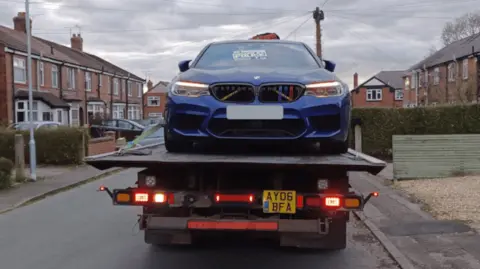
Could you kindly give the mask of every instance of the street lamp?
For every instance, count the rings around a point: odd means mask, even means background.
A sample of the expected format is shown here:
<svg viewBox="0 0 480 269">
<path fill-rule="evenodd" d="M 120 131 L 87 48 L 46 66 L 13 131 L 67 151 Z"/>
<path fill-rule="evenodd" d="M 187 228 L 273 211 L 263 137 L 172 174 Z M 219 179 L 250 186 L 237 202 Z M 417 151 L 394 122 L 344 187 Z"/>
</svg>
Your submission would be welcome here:
<svg viewBox="0 0 480 269">
<path fill-rule="evenodd" d="M 29 150 L 30 148 L 30 170 L 31 174 L 30 176 L 33 181 L 36 181 L 37 177 L 36 176 L 36 148 L 34 136 L 33 111 L 33 101 L 32 78 L 32 66 L 31 43 L 31 28 L 30 17 L 29 4 L 29 0 L 25 1 L 26 23 L 27 45 L 27 62 L 28 78 L 29 100 L 29 109 L 30 133 Z"/>
</svg>

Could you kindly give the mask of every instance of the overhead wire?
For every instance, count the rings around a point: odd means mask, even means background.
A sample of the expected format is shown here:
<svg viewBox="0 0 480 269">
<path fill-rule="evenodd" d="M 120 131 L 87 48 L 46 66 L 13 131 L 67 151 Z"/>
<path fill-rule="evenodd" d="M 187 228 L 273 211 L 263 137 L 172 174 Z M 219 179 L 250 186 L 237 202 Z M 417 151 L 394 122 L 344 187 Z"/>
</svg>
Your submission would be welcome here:
<svg viewBox="0 0 480 269">
<path fill-rule="evenodd" d="M 313 18 L 309 17 L 305 20 L 298 26 L 292 31 L 288 34 L 287 35 L 284 39 L 287 39 L 293 34 L 297 31 L 304 25 Z"/>
</svg>

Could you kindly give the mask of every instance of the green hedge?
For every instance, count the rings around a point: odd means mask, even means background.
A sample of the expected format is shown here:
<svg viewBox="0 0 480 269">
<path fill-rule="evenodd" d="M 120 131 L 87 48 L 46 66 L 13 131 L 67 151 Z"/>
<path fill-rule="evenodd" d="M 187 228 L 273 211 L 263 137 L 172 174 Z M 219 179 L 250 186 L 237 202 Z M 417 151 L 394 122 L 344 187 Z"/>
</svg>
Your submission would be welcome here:
<svg viewBox="0 0 480 269">
<path fill-rule="evenodd" d="M 63 127 L 49 130 L 47 129 L 35 131 L 36 152 L 37 158 L 37 164 L 49 164 L 60 165 L 79 164 L 83 161 L 80 153 L 82 149 L 82 137 L 85 133 L 85 143 L 83 147 L 87 148 L 89 138 L 87 133 L 84 128 Z M 0 157 L 4 157 L 10 160 L 14 161 L 15 157 L 15 134 L 20 133 L 24 135 L 25 151 L 25 160 L 28 165 L 29 159 L 29 132 L 27 131 L 17 132 L 13 130 L 2 129 L 0 132 Z"/>
<path fill-rule="evenodd" d="M 357 108 L 352 110 L 352 121 L 355 122 L 359 121 L 362 127 L 362 149 L 364 153 L 378 157 L 387 159 L 391 158 L 392 140 L 392 135 L 410 135 L 433 134 L 475 134 L 480 133 L 480 105 L 468 105 L 466 106 L 454 106 L 419 108 L 398 109 L 390 108 Z"/>
</svg>

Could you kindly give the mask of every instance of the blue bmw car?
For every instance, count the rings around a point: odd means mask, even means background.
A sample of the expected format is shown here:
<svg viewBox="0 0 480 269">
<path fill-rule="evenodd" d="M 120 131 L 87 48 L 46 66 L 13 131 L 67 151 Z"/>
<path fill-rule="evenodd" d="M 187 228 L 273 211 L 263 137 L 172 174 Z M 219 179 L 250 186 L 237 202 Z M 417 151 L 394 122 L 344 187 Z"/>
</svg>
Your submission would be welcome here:
<svg viewBox="0 0 480 269">
<path fill-rule="evenodd" d="M 244 40 L 217 42 L 207 45 L 193 61 L 183 61 L 179 63 L 180 72 L 168 86 L 168 96 L 165 111 L 165 124 L 164 133 L 166 149 L 171 152 L 187 152 L 193 143 L 205 140 L 247 141 L 278 142 L 305 142 L 320 145 L 320 151 L 332 154 L 347 152 L 351 109 L 351 98 L 348 86 L 333 73 L 335 64 L 329 61 L 322 61 L 305 43 L 279 40 Z"/>
</svg>

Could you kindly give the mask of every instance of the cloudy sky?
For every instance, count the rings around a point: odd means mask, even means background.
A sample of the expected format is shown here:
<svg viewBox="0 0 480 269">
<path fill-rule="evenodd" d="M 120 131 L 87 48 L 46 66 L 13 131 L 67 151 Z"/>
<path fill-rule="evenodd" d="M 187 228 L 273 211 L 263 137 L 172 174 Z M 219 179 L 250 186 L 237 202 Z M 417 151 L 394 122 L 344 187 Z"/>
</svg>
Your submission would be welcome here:
<svg viewBox="0 0 480 269">
<path fill-rule="evenodd" d="M 352 84 L 352 73 L 359 72 L 360 82 L 382 70 L 399 70 L 407 68 L 422 59 L 432 46 L 441 47 L 439 36 L 444 23 L 460 15 L 478 8 L 479 0 L 328 0 L 298 0 L 294 1 L 278 0 L 246 0 L 242 1 L 224 0 L 53 0 L 45 1 L 31 0 L 31 10 L 34 35 L 66 45 L 70 44 L 70 34 L 80 31 L 84 39 L 84 50 L 102 57 L 141 77 L 149 77 L 155 83 L 159 80 L 170 80 L 178 71 L 178 60 L 191 59 L 209 42 L 228 39 L 246 39 L 258 33 L 275 32 L 283 39 L 302 41 L 314 48 L 314 36 L 315 28 L 311 13 L 316 6 L 323 7 L 326 19 L 322 22 L 324 58 L 337 62 L 337 72 L 347 83 Z M 17 0 L 0 0 L 0 24 L 13 27 L 12 19 L 18 11 L 24 11 L 24 2 Z"/>
</svg>

